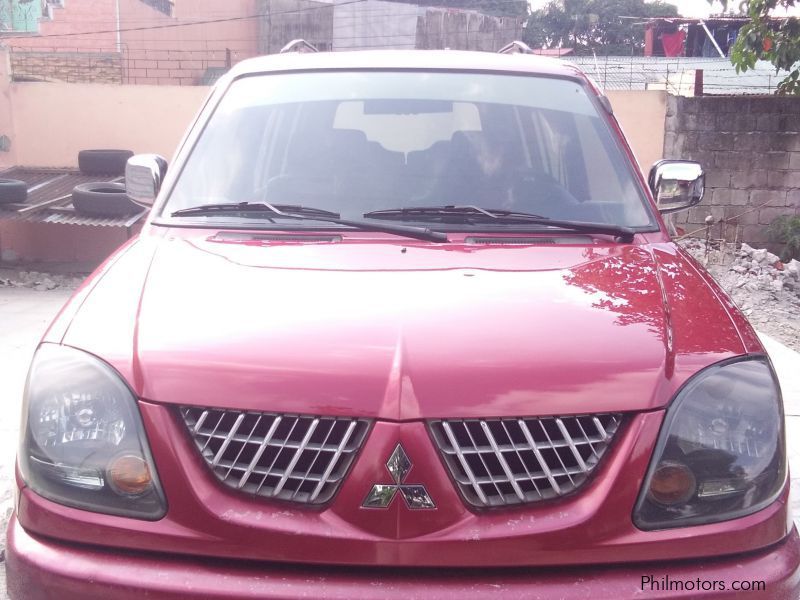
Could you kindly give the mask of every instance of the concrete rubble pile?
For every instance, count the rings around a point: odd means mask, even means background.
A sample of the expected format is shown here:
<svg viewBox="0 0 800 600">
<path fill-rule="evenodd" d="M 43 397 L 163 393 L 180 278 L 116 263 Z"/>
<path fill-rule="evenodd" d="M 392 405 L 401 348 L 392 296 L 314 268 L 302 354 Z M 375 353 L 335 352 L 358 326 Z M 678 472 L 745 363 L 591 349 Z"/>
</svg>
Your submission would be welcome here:
<svg viewBox="0 0 800 600">
<path fill-rule="evenodd" d="M 82 278 L 69 275 L 64 275 L 41 273 L 34 271 L 20 271 L 16 272 L 10 272 L 7 276 L 0 272 L 0 287 L 22 287 L 29 288 L 39 291 L 47 291 L 59 288 L 62 289 L 75 289 L 82 283 Z"/>
<path fill-rule="evenodd" d="M 707 248 L 704 239 L 688 238 L 679 243 L 703 265 L 731 297 L 758 330 L 773 336 L 796 350 L 800 350 L 800 261 L 794 259 L 786 263 L 782 262 L 778 256 L 766 249 L 758 249 L 742 243 L 739 249 L 721 249 L 711 246 Z"/>
</svg>

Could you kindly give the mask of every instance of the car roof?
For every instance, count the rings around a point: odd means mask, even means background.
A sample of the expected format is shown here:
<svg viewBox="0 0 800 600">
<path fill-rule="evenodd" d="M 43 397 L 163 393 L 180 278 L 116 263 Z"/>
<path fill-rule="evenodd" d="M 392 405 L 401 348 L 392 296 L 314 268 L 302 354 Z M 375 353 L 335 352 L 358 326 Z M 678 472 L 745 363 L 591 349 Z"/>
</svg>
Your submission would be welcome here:
<svg viewBox="0 0 800 600">
<path fill-rule="evenodd" d="M 475 71 L 505 73 L 523 73 L 537 75 L 566 77 L 584 80 L 585 76 L 576 65 L 552 58 L 520 53 L 506 54 L 472 51 L 438 50 L 365 50 L 358 51 L 306 53 L 292 52 L 264 56 L 245 60 L 235 65 L 229 74 L 231 78 L 261 73 L 302 70 L 422 70 Z"/>
</svg>

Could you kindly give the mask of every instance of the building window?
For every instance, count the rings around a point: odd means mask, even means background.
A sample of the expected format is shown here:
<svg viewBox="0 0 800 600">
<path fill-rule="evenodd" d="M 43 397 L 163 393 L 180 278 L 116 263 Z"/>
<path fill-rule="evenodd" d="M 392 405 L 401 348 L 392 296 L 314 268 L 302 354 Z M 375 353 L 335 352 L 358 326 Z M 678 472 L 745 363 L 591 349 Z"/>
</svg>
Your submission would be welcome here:
<svg viewBox="0 0 800 600">
<path fill-rule="evenodd" d="M 143 3 L 168 16 L 173 16 L 174 0 L 141 0 Z"/>
<path fill-rule="evenodd" d="M 43 4 L 42 0 L 0 0 L 0 32 L 11 32 L 34 33 L 39 32 L 39 21 L 43 14 Z"/>
</svg>

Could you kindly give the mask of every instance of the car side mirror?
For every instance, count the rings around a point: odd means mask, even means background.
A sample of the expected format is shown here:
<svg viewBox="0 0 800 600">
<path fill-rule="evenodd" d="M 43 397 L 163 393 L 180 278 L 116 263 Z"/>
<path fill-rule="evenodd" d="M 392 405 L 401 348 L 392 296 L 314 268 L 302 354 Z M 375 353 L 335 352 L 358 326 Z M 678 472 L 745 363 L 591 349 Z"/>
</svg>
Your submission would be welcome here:
<svg viewBox="0 0 800 600">
<path fill-rule="evenodd" d="M 648 182 L 659 211 L 664 214 L 687 209 L 698 204 L 704 196 L 705 174 L 701 165 L 695 161 L 661 160 L 654 164 L 650 171 Z"/>
<path fill-rule="evenodd" d="M 147 208 L 152 207 L 157 197 L 167 170 L 168 163 L 162 156 L 155 154 L 139 154 L 128 159 L 125 171 L 125 183 L 127 196 L 135 203 Z"/>
</svg>

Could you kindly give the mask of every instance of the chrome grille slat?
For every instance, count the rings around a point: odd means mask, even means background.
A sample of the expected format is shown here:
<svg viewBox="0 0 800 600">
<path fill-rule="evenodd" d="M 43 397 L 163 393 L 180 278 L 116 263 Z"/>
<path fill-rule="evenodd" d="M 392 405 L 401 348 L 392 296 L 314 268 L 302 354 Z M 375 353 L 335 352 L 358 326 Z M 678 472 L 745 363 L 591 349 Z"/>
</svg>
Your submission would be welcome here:
<svg viewBox="0 0 800 600">
<path fill-rule="evenodd" d="M 603 458 L 620 427 L 623 415 L 616 413 L 605 414 L 532 418 L 461 419 L 433 420 L 429 424 L 432 437 L 456 485 L 468 503 L 477 507 L 507 506 L 552 499 L 574 492 L 586 483 Z"/>
<path fill-rule="evenodd" d="M 356 426 L 356 421 L 351 421 L 338 447 L 332 460 L 330 460 L 326 469 L 322 477 L 310 496 L 310 501 L 312 504 L 319 494 L 323 486 L 325 481 L 329 480 L 331 472 L 338 461 Z"/>
<path fill-rule="evenodd" d="M 515 493 L 520 500 L 524 499 L 524 495 L 517 482 L 502 452 L 498 448 L 493 435 L 488 425 L 485 421 L 481 421 L 481 426 L 499 462 L 508 482 L 510 483 Z"/>
<path fill-rule="evenodd" d="M 280 444 L 276 445 L 277 450 L 271 462 L 267 468 L 264 475 L 256 488 L 256 494 L 258 494 L 269 476 L 270 472 L 274 469 L 275 465 L 286 447 L 286 444 L 294 432 L 300 419 L 295 419 L 292 423 L 291 427 L 285 439 Z"/>
<path fill-rule="evenodd" d="M 479 486 L 471 469 L 455 437 L 450 424 L 446 421 L 442 421 L 441 424 L 449 440 L 452 445 L 453 451 L 457 456 L 460 464 L 469 479 L 474 491 L 481 502 L 485 503 L 488 501 L 480 486 Z M 440 448 L 442 447 L 440 443 Z"/>
<path fill-rule="evenodd" d="M 362 445 L 371 423 L 364 419 L 267 413 L 198 407 L 181 407 L 179 412 L 198 451 L 214 476 L 226 486 L 244 493 L 305 504 L 324 504 L 332 498 Z"/>
<path fill-rule="evenodd" d="M 278 415 L 273 421 L 268 432 L 260 444 L 257 451 L 236 488 L 242 489 L 254 470 L 257 464 L 267 447 L 275 431 L 280 424 L 282 419 Z"/>
<path fill-rule="evenodd" d="M 523 450 L 527 450 L 531 447 L 527 444 L 498 444 L 498 448 L 502 451 L 506 452 Z M 541 443 L 535 444 L 539 449 L 560 448 L 569 448 L 569 443 L 565 442 Z M 468 449 L 462 448 L 461 452 L 466 455 L 492 451 L 494 449 L 489 445 L 484 446 L 479 446 L 475 449 Z M 598 439 L 596 436 L 581 443 L 596 444 L 607 440 Z M 455 454 L 455 450 L 443 450 L 441 451 L 451 454 Z"/>
<path fill-rule="evenodd" d="M 541 450 L 533 438 L 527 425 L 521 418 L 518 423 L 525 437 L 529 444 L 542 471 L 546 476 L 551 487 L 557 495 L 562 494 L 561 489 L 554 475 L 547 462 L 542 455 L 540 451 Z"/>
</svg>

